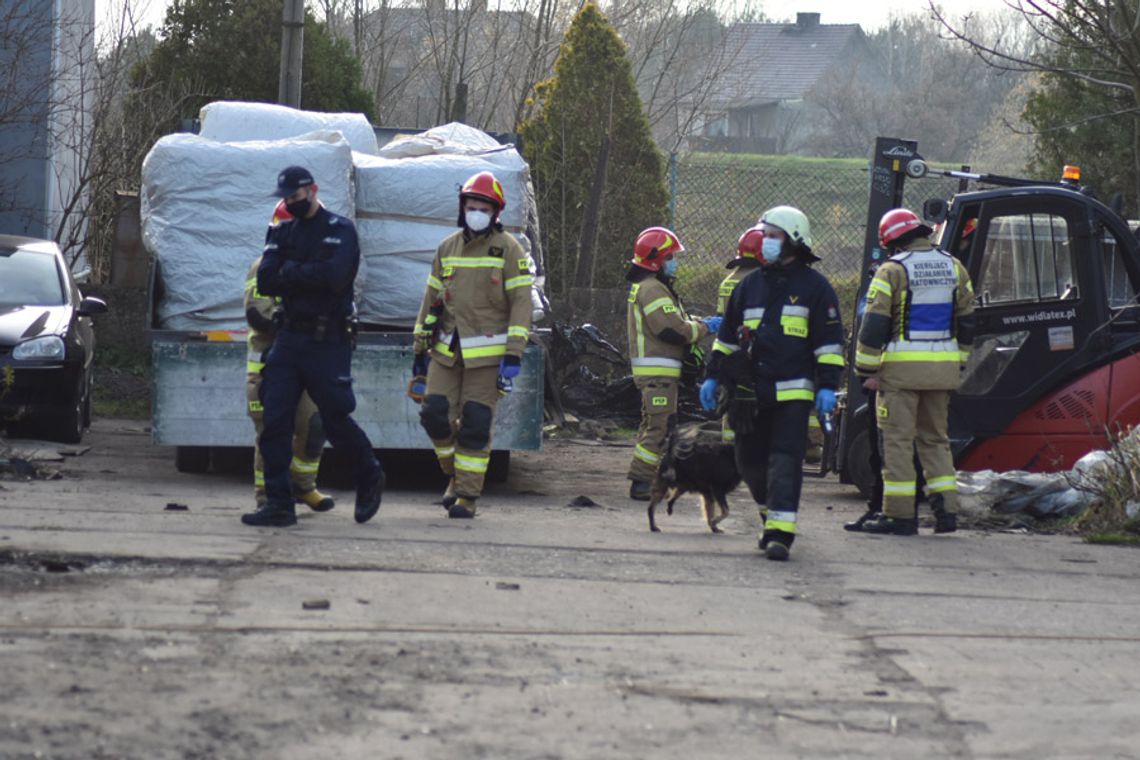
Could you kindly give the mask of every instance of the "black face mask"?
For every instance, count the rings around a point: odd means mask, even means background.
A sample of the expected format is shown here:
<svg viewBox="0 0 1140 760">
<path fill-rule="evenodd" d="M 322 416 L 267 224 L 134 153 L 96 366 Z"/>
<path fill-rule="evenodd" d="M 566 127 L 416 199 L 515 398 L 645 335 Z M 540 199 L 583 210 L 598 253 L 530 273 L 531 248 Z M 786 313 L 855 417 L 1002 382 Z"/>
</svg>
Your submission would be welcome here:
<svg viewBox="0 0 1140 760">
<path fill-rule="evenodd" d="M 285 209 L 295 218 L 300 219 L 305 217 L 311 209 L 311 201 L 308 197 L 301 200 L 286 204 Z"/>
</svg>

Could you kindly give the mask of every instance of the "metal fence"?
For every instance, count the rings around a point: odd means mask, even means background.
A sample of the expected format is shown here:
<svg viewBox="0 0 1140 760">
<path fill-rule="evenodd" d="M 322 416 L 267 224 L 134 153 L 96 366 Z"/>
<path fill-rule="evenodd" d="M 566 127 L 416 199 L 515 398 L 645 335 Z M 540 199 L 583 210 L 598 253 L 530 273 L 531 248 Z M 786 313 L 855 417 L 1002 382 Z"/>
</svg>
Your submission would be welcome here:
<svg viewBox="0 0 1140 760">
<path fill-rule="evenodd" d="M 693 313 L 709 313 L 715 304 L 717 287 L 727 272 L 724 265 L 734 257 L 739 236 L 756 223 L 764 210 L 777 205 L 792 205 L 802 210 L 810 220 L 814 251 L 823 259 L 815 267 L 829 278 L 840 297 L 845 323 L 852 312 L 862 266 L 869 195 L 869 171 L 867 162 L 791 157 L 766 157 L 725 154 L 671 154 L 669 164 L 672 223 L 688 252 L 679 269 L 678 290 Z M 927 197 L 948 197 L 956 189 L 956 181 L 926 179 L 907 185 L 905 204 L 918 212 Z"/>
</svg>

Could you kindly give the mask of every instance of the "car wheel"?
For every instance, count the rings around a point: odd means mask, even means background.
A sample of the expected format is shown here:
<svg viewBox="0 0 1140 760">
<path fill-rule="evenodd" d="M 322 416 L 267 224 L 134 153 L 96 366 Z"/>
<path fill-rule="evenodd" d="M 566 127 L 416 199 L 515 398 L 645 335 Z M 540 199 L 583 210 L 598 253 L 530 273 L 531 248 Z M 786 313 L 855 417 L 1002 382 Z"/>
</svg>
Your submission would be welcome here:
<svg viewBox="0 0 1140 760">
<path fill-rule="evenodd" d="M 870 431 L 866 426 L 862 426 L 849 444 L 845 459 L 845 469 L 851 483 L 855 485 L 863 498 L 869 499 L 874 487 L 875 475 L 871 468 L 870 462 L 871 440 Z"/>
<path fill-rule="evenodd" d="M 175 462 L 177 470 L 184 473 L 200 474 L 208 471 L 210 464 L 210 448 L 201 446 L 176 446 Z"/>
<path fill-rule="evenodd" d="M 86 396 L 76 402 L 73 408 L 60 417 L 52 419 L 48 426 L 48 438 L 66 443 L 75 444 L 81 442 L 85 427 L 83 423 L 84 417 L 84 408 Z"/>
</svg>

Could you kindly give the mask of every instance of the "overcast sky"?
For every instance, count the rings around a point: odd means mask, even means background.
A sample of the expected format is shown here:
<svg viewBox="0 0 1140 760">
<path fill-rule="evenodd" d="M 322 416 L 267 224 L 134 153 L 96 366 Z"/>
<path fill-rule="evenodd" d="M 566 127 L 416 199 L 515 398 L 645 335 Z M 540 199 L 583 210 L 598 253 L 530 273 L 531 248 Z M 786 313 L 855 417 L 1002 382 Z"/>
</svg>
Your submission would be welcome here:
<svg viewBox="0 0 1140 760">
<path fill-rule="evenodd" d="M 871 31 L 883 25 L 892 14 L 908 14 L 927 12 L 929 0 L 757 0 L 768 16 L 775 19 L 792 20 L 798 12 L 817 12 L 821 14 L 821 22 L 825 24 L 859 24 L 867 31 Z M 954 18 L 973 11 L 1005 9 L 1005 0 L 938 0 Z M 167 0 L 133 0 L 132 6 L 140 16 L 141 26 L 149 24 L 158 27 L 161 23 Z M 96 0 L 97 18 L 104 24 L 109 10 L 121 7 L 122 0 Z"/>
</svg>

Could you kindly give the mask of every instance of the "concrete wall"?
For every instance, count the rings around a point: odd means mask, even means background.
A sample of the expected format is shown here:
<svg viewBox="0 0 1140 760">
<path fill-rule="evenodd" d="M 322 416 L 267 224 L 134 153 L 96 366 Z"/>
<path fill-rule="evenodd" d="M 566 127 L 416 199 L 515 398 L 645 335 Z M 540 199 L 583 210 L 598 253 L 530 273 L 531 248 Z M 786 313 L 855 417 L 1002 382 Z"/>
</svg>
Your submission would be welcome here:
<svg viewBox="0 0 1140 760">
<path fill-rule="evenodd" d="M 71 204 L 90 148 L 91 96 L 94 85 L 94 0 L 0 0 L 0 34 L 4 42 L 0 51 L 0 232 L 55 239 L 65 209 Z M 82 234 L 82 228 L 65 229 L 62 239 Z"/>
</svg>

